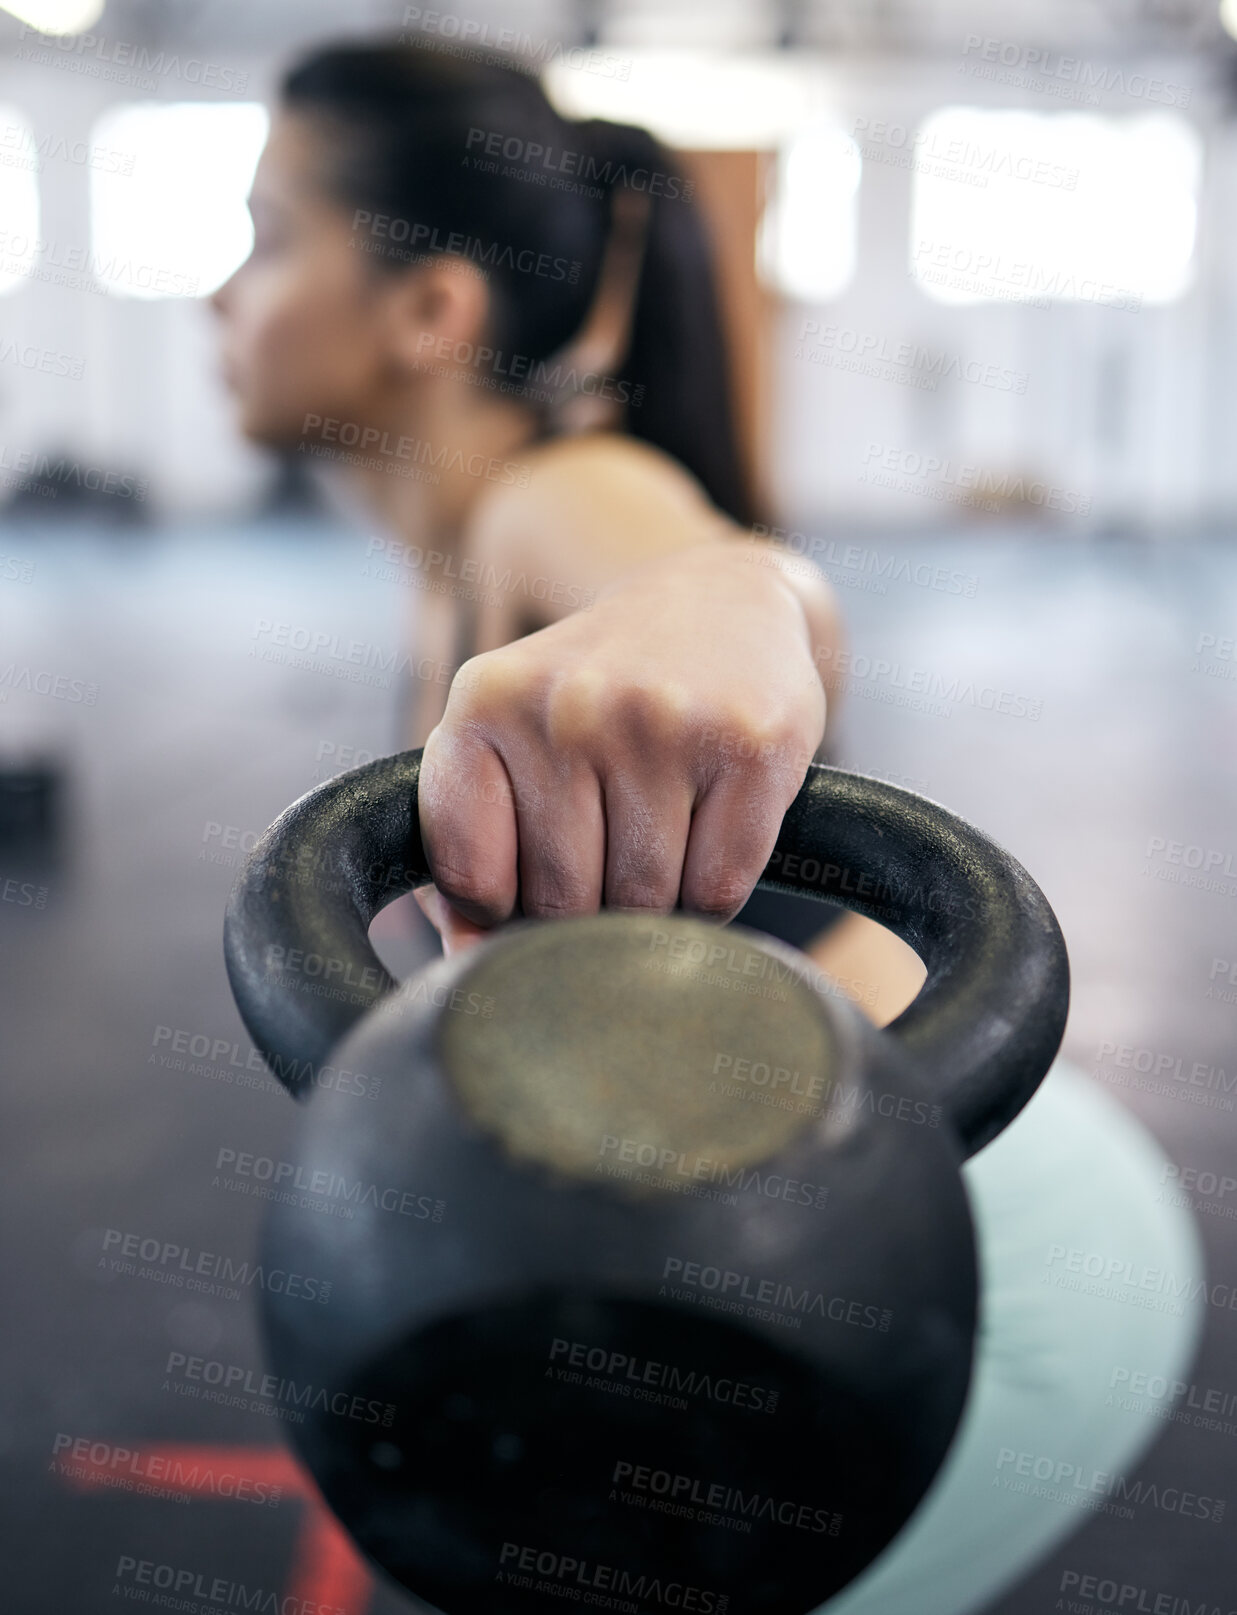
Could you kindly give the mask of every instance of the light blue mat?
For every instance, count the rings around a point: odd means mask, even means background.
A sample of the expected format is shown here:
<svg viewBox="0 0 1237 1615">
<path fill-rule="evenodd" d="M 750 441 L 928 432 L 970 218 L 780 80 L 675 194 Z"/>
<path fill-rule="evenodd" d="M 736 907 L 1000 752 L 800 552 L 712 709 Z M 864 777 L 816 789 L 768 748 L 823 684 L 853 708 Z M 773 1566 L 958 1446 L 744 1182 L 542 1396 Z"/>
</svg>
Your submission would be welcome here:
<svg viewBox="0 0 1237 1615">
<path fill-rule="evenodd" d="M 1025 1112 L 964 1169 L 978 1232 L 983 1281 L 981 1334 L 968 1404 L 951 1453 L 922 1505 L 884 1555 L 843 1592 L 820 1607 L 831 1615 L 968 1615 L 987 1606 L 1099 1509 L 1118 1511 L 1136 1506 L 1111 1493 L 1110 1479 L 1131 1478 L 1139 1459 L 1160 1432 L 1171 1391 L 1130 1404 L 1130 1386 L 1187 1380 L 1201 1330 L 1204 1299 L 1189 1299 L 1204 1277 L 1202 1249 L 1192 1214 L 1161 1198 L 1165 1155 L 1143 1124 L 1076 1068 L 1059 1059 Z"/>
</svg>

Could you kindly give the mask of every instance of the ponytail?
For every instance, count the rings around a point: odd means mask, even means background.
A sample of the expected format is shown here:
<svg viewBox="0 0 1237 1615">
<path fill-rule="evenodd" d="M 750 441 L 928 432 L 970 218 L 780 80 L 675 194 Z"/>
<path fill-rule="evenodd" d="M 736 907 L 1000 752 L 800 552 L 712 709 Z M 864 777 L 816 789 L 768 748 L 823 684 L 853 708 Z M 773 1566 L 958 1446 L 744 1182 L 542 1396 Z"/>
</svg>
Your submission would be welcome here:
<svg viewBox="0 0 1237 1615">
<path fill-rule="evenodd" d="M 694 474 L 716 506 L 745 526 L 757 519 L 747 475 L 739 453 L 732 399 L 732 380 L 717 293 L 711 246 L 700 210 L 693 199 L 693 185 L 663 146 L 644 129 L 597 120 L 578 125 L 613 198 L 627 191 L 647 199 L 642 252 L 625 355 L 619 362 L 624 396 L 641 401 L 627 406 L 624 427 L 631 434 L 667 452 Z"/>
</svg>

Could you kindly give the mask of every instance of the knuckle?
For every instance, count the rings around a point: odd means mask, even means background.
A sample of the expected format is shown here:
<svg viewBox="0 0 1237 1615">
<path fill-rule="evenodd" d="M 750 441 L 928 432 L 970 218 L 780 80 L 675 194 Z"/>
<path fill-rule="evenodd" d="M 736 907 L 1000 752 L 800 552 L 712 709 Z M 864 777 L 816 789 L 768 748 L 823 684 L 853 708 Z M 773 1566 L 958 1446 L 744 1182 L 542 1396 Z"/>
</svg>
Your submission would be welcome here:
<svg viewBox="0 0 1237 1615">
<path fill-rule="evenodd" d="M 454 903 L 467 903 L 496 909 L 504 907 L 504 894 L 500 877 L 473 864 L 448 858 L 436 858 L 431 855 L 430 862 L 435 884 L 444 897 Z"/>
<path fill-rule="evenodd" d="M 697 723 L 696 704 L 688 691 L 676 682 L 668 681 L 657 684 L 633 684 L 623 689 L 618 698 L 619 716 L 625 731 L 642 751 L 661 752 L 680 745 L 684 736 Z"/>
<path fill-rule="evenodd" d="M 677 903 L 680 881 L 667 868 L 647 866 L 640 868 L 627 868 L 611 877 L 606 906 L 617 909 L 669 912 Z"/>
<path fill-rule="evenodd" d="M 710 873 L 700 880 L 693 895 L 692 907 L 703 915 L 719 918 L 727 918 L 743 907 L 754 885 L 754 878 L 728 866 Z"/>
<path fill-rule="evenodd" d="M 589 893 L 580 886 L 573 889 L 560 889 L 536 888 L 521 893 L 521 906 L 526 917 L 550 920 L 559 919 L 595 912 L 597 905 Z"/>
<path fill-rule="evenodd" d="M 665 827 L 646 812 L 631 817 L 618 828 L 608 861 L 607 904 L 617 908 L 668 910 L 675 906 L 680 888 L 684 848 L 681 842 L 667 835 Z"/>
<path fill-rule="evenodd" d="M 616 911 L 668 914 L 675 908 L 677 895 L 664 887 L 647 884 L 632 883 L 617 886 L 606 907 Z"/>
<path fill-rule="evenodd" d="M 510 647 L 502 647 L 477 654 L 461 664 L 452 681 L 448 697 L 448 704 L 453 716 L 461 714 L 474 717 L 493 713 L 510 704 L 520 691 L 521 681 L 517 668 L 504 652 Z"/>
<path fill-rule="evenodd" d="M 720 720 L 714 742 L 715 754 L 731 768 L 774 771 L 797 766 L 801 757 L 805 768 L 815 748 L 807 743 L 803 726 L 788 715 L 733 709 Z"/>
<path fill-rule="evenodd" d="M 621 747 L 624 754 L 665 757 L 674 753 L 698 724 L 697 703 L 686 689 L 671 682 L 656 684 L 634 680 L 619 683 L 601 667 L 579 664 L 563 671 L 555 680 L 546 697 L 546 736 L 556 747 L 602 742 Z"/>
<path fill-rule="evenodd" d="M 608 722 L 610 693 L 607 680 L 601 669 L 584 665 L 576 665 L 562 671 L 551 683 L 545 698 L 545 730 L 548 741 L 556 748 L 572 748 L 594 735 Z"/>
</svg>

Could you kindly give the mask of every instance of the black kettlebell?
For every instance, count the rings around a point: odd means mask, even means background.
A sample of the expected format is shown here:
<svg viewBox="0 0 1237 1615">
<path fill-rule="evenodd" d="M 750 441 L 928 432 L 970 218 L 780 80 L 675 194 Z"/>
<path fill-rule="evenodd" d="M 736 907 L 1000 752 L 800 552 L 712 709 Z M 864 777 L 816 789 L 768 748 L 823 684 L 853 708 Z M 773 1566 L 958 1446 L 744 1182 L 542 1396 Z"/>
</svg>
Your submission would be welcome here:
<svg viewBox="0 0 1237 1615">
<path fill-rule="evenodd" d="M 309 1106 L 263 1232 L 263 1321 L 271 1367 L 305 1417 L 289 1431 L 332 1507 L 370 1558 L 417 1596 L 451 1615 L 544 1611 L 553 1597 L 602 1609 L 800 1615 L 844 1587 L 887 1546 L 919 1502 L 948 1450 L 968 1391 L 977 1315 L 976 1251 L 960 1164 L 1018 1114 L 1057 1054 L 1068 1006 L 1068 965 L 1061 933 L 1043 894 L 1012 857 L 941 806 L 885 783 L 814 764 L 787 815 L 761 886 L 828 897 L 890 925 L 926 962 L 924 989 L 889 1029 L 876 1031 L 799 952 L 757 933 L 688 917 L 606 913 L 552 922 L 519 921 L 398 986 L 375 957 L 366 929 L 384 903 L 429 878 L 416 809 L 420 751 L 368 764 L 308 793 L 277 820 L 251 855 L 231 897 L 225 928 L 226 965 L 242 1018 L 273 1071 Z"/>
</svg>

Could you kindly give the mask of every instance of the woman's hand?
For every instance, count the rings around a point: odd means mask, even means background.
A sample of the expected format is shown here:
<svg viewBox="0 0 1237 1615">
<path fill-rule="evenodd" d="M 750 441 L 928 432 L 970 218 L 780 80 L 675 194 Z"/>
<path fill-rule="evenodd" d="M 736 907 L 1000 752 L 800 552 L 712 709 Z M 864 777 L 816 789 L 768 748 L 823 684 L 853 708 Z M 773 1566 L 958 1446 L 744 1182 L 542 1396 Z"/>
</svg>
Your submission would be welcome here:
<svg viewBox="0 0 1237 1615">
<path fill-rule="evenodd" d="M 824 730 L 826 703 L 805 602 L 769 545 L 720 539 L 657 558 L 604 589 L 592 607 L 464 663 L 453 683 L 443 717 L 425 743 L 418 793 L 420 826 L 436 889 L 421 888 L 417 900 L 453 952 L 512 916 L 560 917 L 610 908 L 666 913 L 677 905 L 723 923 L 742 908 L 773 851 L 784 814 L 800 788 Z"/>
<path fill-rule="evenodd" d="M 433 884 L 414 889 L 413 896 L 424 915 L 438 932 L 442 942 L 444 958 L 475 944 L 487 934 L 487 928 L 476 925 L 452 908 L 437 888 Z"/>
</svg>

